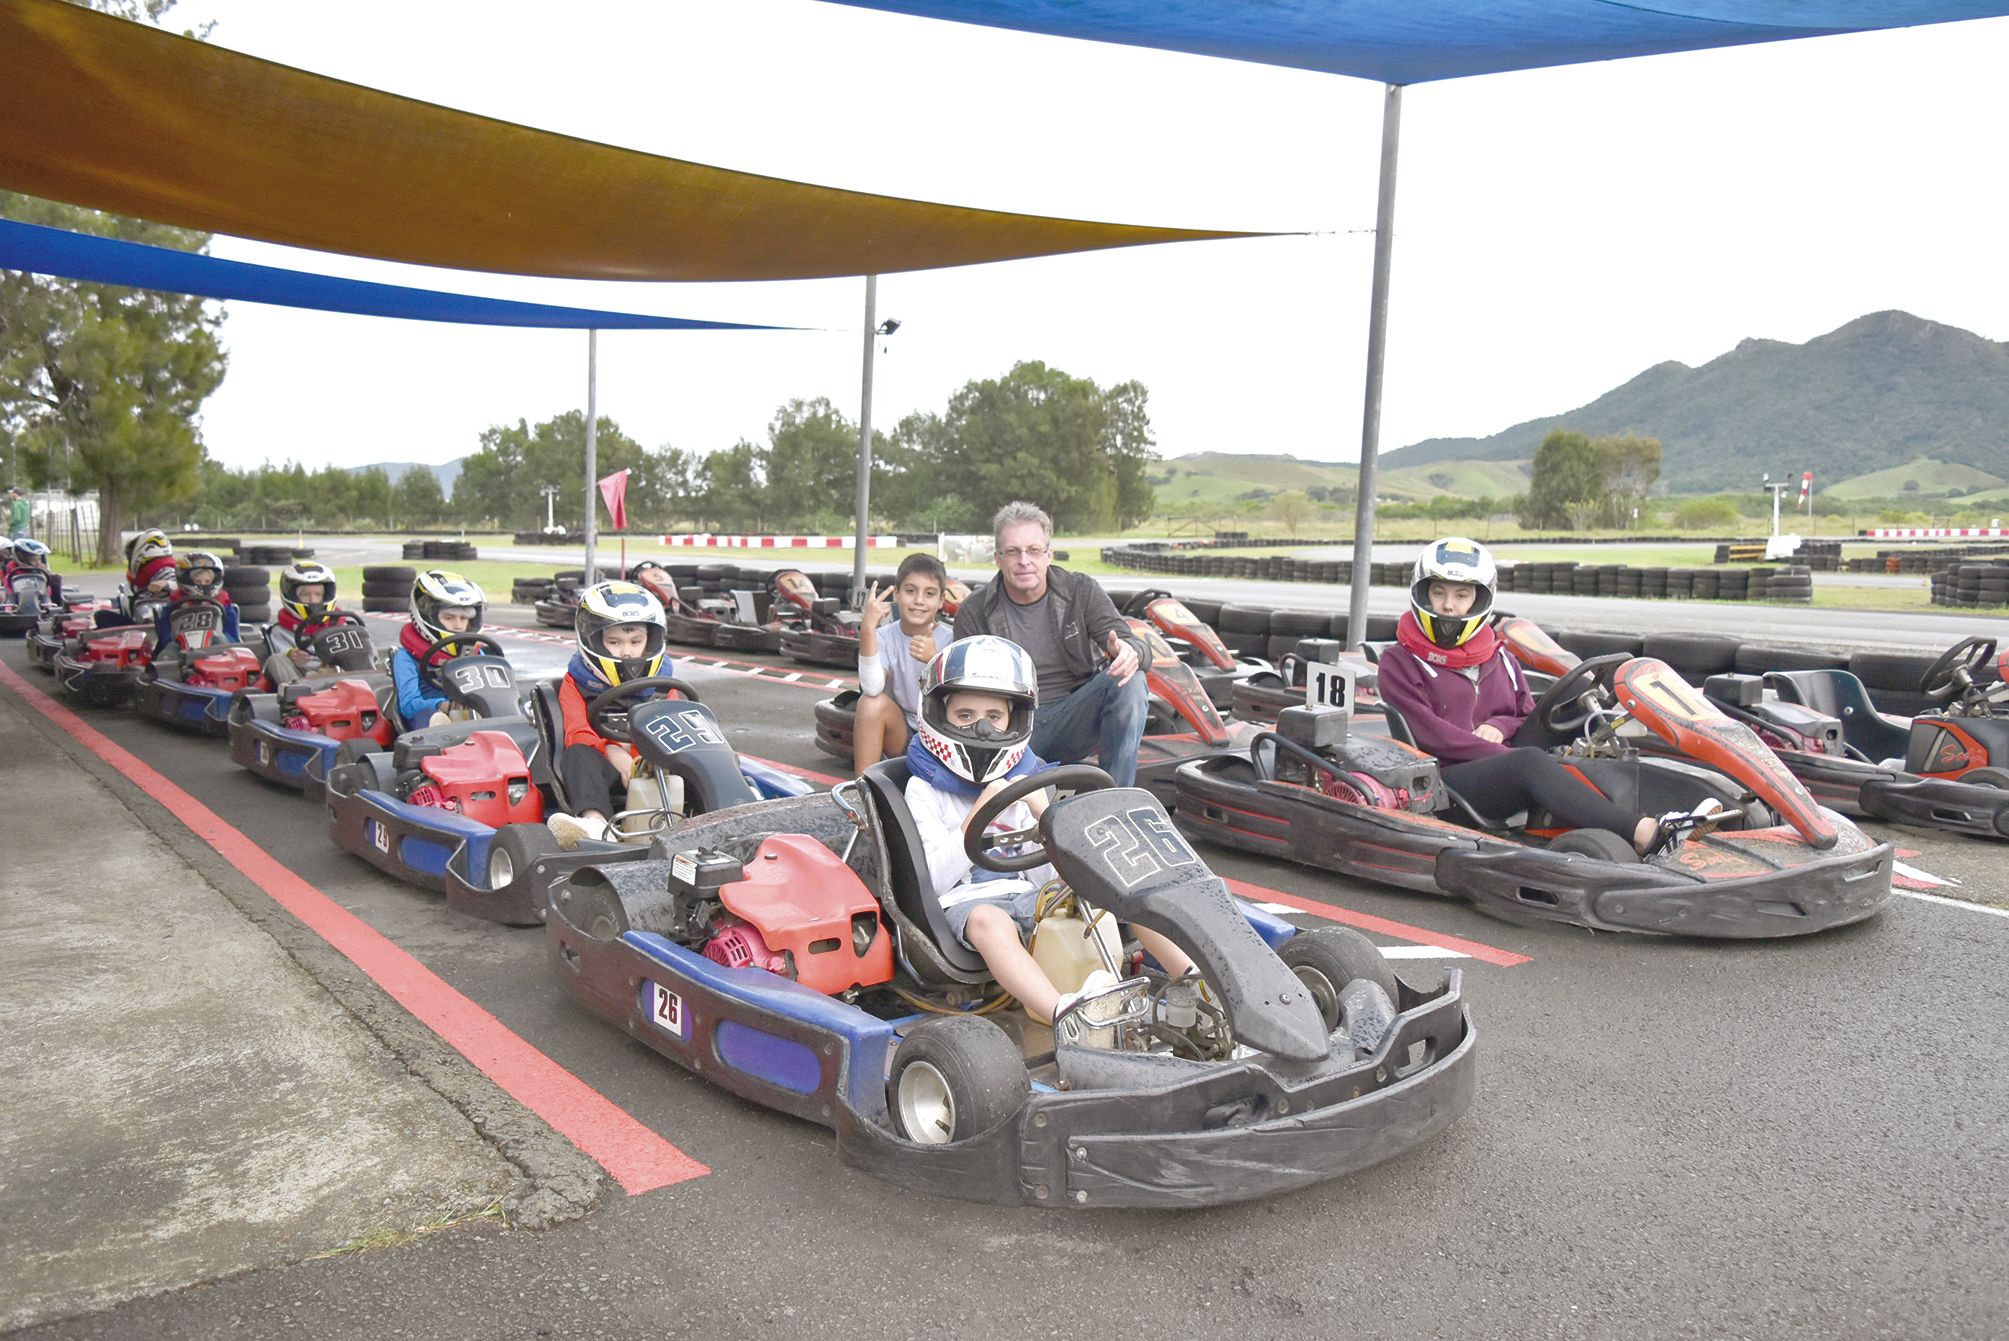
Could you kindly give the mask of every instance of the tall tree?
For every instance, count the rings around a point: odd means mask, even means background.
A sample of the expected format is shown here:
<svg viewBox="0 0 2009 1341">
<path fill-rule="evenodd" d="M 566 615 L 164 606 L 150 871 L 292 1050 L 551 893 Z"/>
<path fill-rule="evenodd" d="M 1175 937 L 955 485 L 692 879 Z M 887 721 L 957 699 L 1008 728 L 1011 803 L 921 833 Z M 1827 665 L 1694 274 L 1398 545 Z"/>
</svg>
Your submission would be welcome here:
<svg viewBox="0 0 2009 1341">
<path fill-rule="evenodd" d="M 1660 474 L 1662 462 L 1662 444 L 1658 439 L 1631 434 L 1596 439 L 1593 444 L 1598 452 L 1611 503 L 1614 523 L 1622 528 L 1631 525 L 1632 515 L 1644 502 L 1648 493 Z"/>
<path fill-rule="evenodd" d="M 1602 463 L 1598 452 L 1585 434 L 1558 428 L 1550 432 L 1538 449 L 1532 463 L 1530 484 L 1521 513 L 1522 524 L 1531 528 L 1571 526 L 1570 505 L 1605 497 Z"/>
<path fill-rule="evenodd" d="M 840 526 L 853 515 L 859 433 L 856 425 L 847 420 L 825 397 L 807 401 L 795 398 L 780 408 L 770 423 L 764 466 L 767 495 L 764 511 L 772 524 L 813 528 Z"/>
<path fill-rule="evenodd" d="M 62 482 L 98 492 L 101 517 L 97 559 L 107 565 L 120 559 L 121 527 L 140 519 L 140 509 L 158 510 L 193 497 L 203 453 L 197 421 L 202 402 L 222 381 L 226 360 L 218 340 L 221 311 L 195 297 L 0 271 L 0 429 L 15 446 L 30 483 Z M 208 235 L 0 192 L 0 215 L 25 222 L 187 251 L 204 251 Z"/>
<path fill-rule="evenodd" d="M 480 435 L 481 449 L 464 460 L 454 495 L 454 513 L 465 522 L 494 522 L 506 529 L 523 530 L 543 527 L 546 510 L 543 488 L 551 485 L 558 489 L 554 514 L 560 523 L 573 528 L 584 517 L 585 487 L 584 475 L 585 417 L 580 410 L 568 410 L 533 427 L 522 419 L 514 426 L 494 425 Z M 596 428 L 596 475 L 600 478 L 626 467 L 643 475 L 644 449 L 611 419 L 601 415 Z M 638 514 L 655 504 L 638 493 L 631 493 L 630 510 Z"/>
<path fill-rule="evenodd" d="M 393 489 L 392 510 L 398 523 L 407 526 L 436 524 L 445 512 L 445 499 L 437 475 L 431 468 L 423 465 L 414 465 L 406 470 Z"/>
</svg>

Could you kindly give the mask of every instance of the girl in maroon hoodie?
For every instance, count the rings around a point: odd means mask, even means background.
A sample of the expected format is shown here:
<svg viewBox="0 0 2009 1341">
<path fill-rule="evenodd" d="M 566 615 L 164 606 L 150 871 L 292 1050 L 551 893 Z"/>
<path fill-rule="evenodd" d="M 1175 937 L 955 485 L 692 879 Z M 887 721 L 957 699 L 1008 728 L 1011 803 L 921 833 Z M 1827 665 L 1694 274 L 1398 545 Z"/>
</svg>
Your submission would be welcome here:
<svg viewBox="0 0 2009 1341">
<path fill-rule="evenodd" d="M 1400 711 L 1418 746 L 1439 759 L 1444 782 L 1482 816 L 1498 821 L 1520 810 L 1543 809 L 1565 827 L 1604 829 L 1627 839 L 1642 856 L 1660 853 L 1723 807 L 1711 797 L 1693 812 L 1674 812 L 1655 818 L 1625 810 L 1569 772 L 1548 749 L 1554 743 L 1532 717 L 1535 701 L 1522 672 L 1491 626 L 1498 569 L 1486 548 L 1467 538 L 1449 537 L 1432 543 L 1414 565 L 1410 609 L 1397 624 L 1397 646 L 1385 650 L 1377 665 L 1379 693 L 1384 703 Z"/>
</svg>

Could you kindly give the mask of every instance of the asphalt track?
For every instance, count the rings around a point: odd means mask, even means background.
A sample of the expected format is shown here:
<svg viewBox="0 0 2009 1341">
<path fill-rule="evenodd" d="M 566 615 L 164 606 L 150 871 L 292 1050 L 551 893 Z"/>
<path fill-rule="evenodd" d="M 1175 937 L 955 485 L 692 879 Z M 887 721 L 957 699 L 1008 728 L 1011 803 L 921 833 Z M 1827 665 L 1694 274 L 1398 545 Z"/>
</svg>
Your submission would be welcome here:
<svg viewBox="0 0 2009 1341">
<path fill-rule="evenodd" d="M 1481 1092 L 1470 1115 L 1429 1146 L 1345 1181 L 1256 1205 L 1182 1214 L 1089 1214 L 977 1207 L 907 1195 L 836 1163 L 827 1133 L 717 1092 L 574 1007 L 546 978 L 543 935 L 469 921 L 332 846 L 321 808 L 233 768 L 221 741 L 179 734 L 127 713 L 97 713 L 88 723 L 253 840 L 253 868 L 287 873 L 337 905 L 689 1164 L 638 1195 L 605 1178 L 590 1213 L 535 1232 L 474 1225 L 387 1249 L 254 1272 L 28 1332 L 37 1337 L 857 1336 L 1350 1334 L 1364 1336 L 2002 1336 L 2009 1328 L 2001 1246 L 2009 1240 L 2009 989 L 2001 972 L 2009 915 L 1964 904 L 1903 897 L 1873 922 L 1802 942 L 1744 945 L 1644 939 L 1503 924 L 1455 904 L 1226 853 L 1209 853 L 1217 870 L 1303 915 L 1363 924 L 1417 976 L 1462 967 L 1481 1033 Z M 812 744 L 813 671 L 793 683 L 687 660 L 678 663 L 746 752 L 821 775 L 833 769 Z M 426 1028 L 371 1026 L 488 1132 L 539 1124 L 490 1090 Z M 1892 829 L 1914 869 L 1965 882 L 1955 893 L 2002 902 L 2001 847 Z M 402 1015 L 358 963 L 319 946 L 317 933 L 280 914 L 272 933 L 366 1021 Z M 563 658 L 557 643 L 505 634 L 515 660 L 533 675 Z M 128 802 L 164 835 L 183 825 L 169 806 Z M 39 693 L 48 685 L 11 642 L 0 655 Z M 205 870 L 226 864 L 183 831 L 173 840 Z"/>
</svg>

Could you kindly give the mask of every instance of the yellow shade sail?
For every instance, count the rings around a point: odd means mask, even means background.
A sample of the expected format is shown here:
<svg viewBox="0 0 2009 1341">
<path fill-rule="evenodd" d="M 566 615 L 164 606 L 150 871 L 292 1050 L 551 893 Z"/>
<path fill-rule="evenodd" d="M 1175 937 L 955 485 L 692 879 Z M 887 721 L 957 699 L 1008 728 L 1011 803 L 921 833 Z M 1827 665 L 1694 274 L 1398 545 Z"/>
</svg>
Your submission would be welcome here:
<svg viewBox="0 0 2009 1341">
<path fill-rule="evenodd" d="M 487 118 L 320 76 L 53 0 L 0 0 L 0 188 L 170 224 L 301 247 L 442 267 L 573 278 L 678 281 L 784 280 L 927 269 L 1116 247 L 1240 236 L 1248 234 L 1120 225 L 965 208 L 823 187 L 652 155 Z"/>
</svg>

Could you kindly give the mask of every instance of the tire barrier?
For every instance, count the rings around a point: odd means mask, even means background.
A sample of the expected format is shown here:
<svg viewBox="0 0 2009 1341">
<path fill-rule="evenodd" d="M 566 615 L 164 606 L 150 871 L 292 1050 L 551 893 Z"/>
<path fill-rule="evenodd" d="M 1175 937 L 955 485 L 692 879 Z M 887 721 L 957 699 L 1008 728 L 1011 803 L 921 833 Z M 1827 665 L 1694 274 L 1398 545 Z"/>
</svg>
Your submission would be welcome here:
<svg viewBox="0 0 2009 1341">
<path fill-rule="evenodd" d="M 1578 561 L 1502 563 L 1499 590 L 1505 592 L 1548 593 L 1645 599 L 1755 600 L 1811 604 L 1813 587 L 1809 564 L 1744 569 L 1637 567 L 1624 564 L 1585 564 Z M 1337 585 L 1352 582 L 1354 564 L 1349 560 L 1302 560 L 1283 555 L 1256 556 L 1197 553 L 1160 544 L 1103 548 L 1100 555 L 1105 563 L 1131 571 L 1181 576 L 1214 577 Z M 1372 586 L 1407 587 L 1413 566 L 1404 562 L 1372 563 Z"/>
<path fill-rule="evenodd" d="M 401 557 L 408 560 L 418 560 L 432 563 L 476 560 L 479 555 L 475 546 L 463 541 L 448 541 L 429 540 L 425 541 L 408 541 L 403 544 Z"/>
<path fill-rule="evenodd" d="M 1962 562 L 1949 565 L 1931 574 L 1931 602 L 1936 605 L 1991 609 L 2009 606 L 2009 557 L 1983 562 Z"/>
<path fill-rule="evenodd" d="M 1841 556 L 1842 541 L 1837 540 L 1804 540 L 1792 557 L 1794 563 L 1816 571 L 1841 571 L 1843 562 Z M 1759 563 L 1765 561 L 1767 544 L 1763 541 L 1719 543 L 1716 547 L 1713 562 L 1717 564 L 1736 563 Z"/>
</svg>

